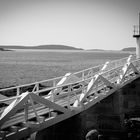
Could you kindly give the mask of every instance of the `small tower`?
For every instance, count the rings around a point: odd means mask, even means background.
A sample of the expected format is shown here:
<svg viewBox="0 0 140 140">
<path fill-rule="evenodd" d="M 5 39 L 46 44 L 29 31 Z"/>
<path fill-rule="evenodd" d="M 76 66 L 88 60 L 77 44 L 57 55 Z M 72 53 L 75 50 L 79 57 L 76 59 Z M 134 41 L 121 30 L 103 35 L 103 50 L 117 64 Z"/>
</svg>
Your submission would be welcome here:
<svg viewBox="0 0 140 140">
<path fill-rule="evenodd" d="M 136 38 L 137 45 L 136 50 L 136 58 L 140 58 L 140 12 L 139 15 L 139 25 L 134 25 L 134 33 L 133 37 Z"/>
</svg>

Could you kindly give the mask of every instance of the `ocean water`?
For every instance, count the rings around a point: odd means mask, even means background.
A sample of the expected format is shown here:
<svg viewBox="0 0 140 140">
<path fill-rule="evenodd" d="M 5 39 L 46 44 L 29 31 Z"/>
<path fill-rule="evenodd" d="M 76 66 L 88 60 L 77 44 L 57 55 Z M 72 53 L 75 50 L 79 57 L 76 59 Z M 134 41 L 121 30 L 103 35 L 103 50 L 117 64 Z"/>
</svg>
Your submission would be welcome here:
<svg viewBox="0 0 140 140">
<path fill-rule="evenodd" d="M 65 75 L 66 73 L 79 71 L 97 65 L 102 64 L 108 61 L 114 60 L 126 57 L 130 55 L 129 53 L 126 53 L 114 51 L 84 51 L 80 50 L 76 51 L 70 50 L 15 50 L 11 51 L 1 51 L 0 54 L 0 88 L 2 88 L 14 86 L 33 82 L 47 79 Z"/>
</svg>

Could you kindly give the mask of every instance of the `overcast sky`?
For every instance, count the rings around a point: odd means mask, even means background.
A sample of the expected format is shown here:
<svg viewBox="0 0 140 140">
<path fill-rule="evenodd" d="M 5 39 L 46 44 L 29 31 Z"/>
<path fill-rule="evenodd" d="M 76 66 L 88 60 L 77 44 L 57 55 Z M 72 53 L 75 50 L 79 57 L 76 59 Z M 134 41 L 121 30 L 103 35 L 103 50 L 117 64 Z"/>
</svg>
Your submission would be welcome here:
<svg viewBox="0 0 140 140">
<path fill-rule="evenodd" d="M 133 25 L 138 23 L 138 14 L 140 11 L 140 0 L 0 0 L 0 45 L 32 45 L 55 44 L 67 45 L 71 46 L 86 49 L 115 49 L 115 50 L 124 48 L 125 47 L 131 47 L 136 46 L 135 40 L 132 36 L 133 34 Z"/>
</svg>

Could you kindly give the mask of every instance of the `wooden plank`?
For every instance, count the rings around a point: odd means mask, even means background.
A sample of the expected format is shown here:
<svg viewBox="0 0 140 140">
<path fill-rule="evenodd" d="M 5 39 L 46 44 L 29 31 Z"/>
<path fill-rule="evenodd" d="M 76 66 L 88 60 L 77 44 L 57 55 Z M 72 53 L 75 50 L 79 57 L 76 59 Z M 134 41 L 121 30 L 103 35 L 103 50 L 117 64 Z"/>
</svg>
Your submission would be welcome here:
<svg viewBox="0 0 140 140">
<path fill-rule="evenodd" d="M 46 106 L 55 110 L 57 110 L 64 113 L 64 112 L 68 112 L 71 111 L 61 106 L 46 99 L 42 97 L 36 95 L 32 93 L 30 93 L 30 95 L 34 101 L 35 101 L 42 104 L 46 105 Z"/>
</svg>

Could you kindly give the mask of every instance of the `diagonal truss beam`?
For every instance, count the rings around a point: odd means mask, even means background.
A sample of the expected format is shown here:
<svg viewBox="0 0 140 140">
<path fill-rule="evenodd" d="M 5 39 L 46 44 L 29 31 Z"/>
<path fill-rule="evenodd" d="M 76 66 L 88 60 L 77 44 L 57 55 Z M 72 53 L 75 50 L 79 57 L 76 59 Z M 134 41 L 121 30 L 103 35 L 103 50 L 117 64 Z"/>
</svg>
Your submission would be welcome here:
<svg viewBox="0 0 140 140">
<path fill-rule="evenodd" d="M 70 110 L 63 107 L 55 103 L 48 100 L 33 93 L 30 93 L 30 95 L 33 100 L 33 101 L 43 104 L 49 108 L 51 108 L 55 110 L 57 110 L 64 113 L 71 111 Z"/>
<path fill-rule="evenodd" d="M 103 81 L 105 85 L 109 86 L 115 89 L 116 88 L 115 84 L 112 83 L 101 75 L 99 76 L 102 81 Z"/>
<path fill-rule="evenodd" d="M 72 110 L 68 109 L 67 109 L 55 103 L 48 100 L 33 93 L 25 92 L 27 93 L 23 93 L 18 99 L 16 99 L 6 108 L 5 109 L 1 115 L 0 120 L 0 127 L 2 127 L 5 122 L 9 120 L 8 119 L 16 114 L 18 110 L 23 109 L 25 110 L 25 121 L 27 121 L 28 117 L 28 104 L 26 103 L 30 102 L 36 117 L 39 123 L 39 117 L 35 108 L 34 103 L 35 102 L 45 105 L 45 106 L 54 110 L 59 111 L 63 113 L 68 113 Z"/>
<path fill-rule="evenodd" d="M 23 93 L 20 99 L 16 99 L 6 108 L 5 109 L 1 115 L 0 120 L 0 127 L 12 116 L 17 112 L 17 110 L 21 109 L 22 108 L 23 108 L 24 103 L 28 101 L 29 97 L 29 93 L 27 92 L 25 93 Z"/>
<path fill-rule="evenodd" d="M 88 85 L 87 91 L 85 95 L 82 99 L 81 101 L 83 104 L 83 102 L 92 91 L 93 89 L 93 87 L 98 86 L 99 81 L 105 82 L 104 83 L 104 84 L 113 88 L 114 90 L 116 88 L 114 84 L 109 81 L 101 75 L 97 75 L 94 82 L 93 78 Z"/>
<path fill-rule="evenodd" d="M 122 69 L 123 72 L 122 75 L 120 75 L 119 83 L 122 83 L 123 82 L 126 75 L 128 71 L 132 69 L 134 73 L 138 73 L 139 75 L 139 72 L 135 66 L 131 63 L 127 63 Z"/>
</svg>

